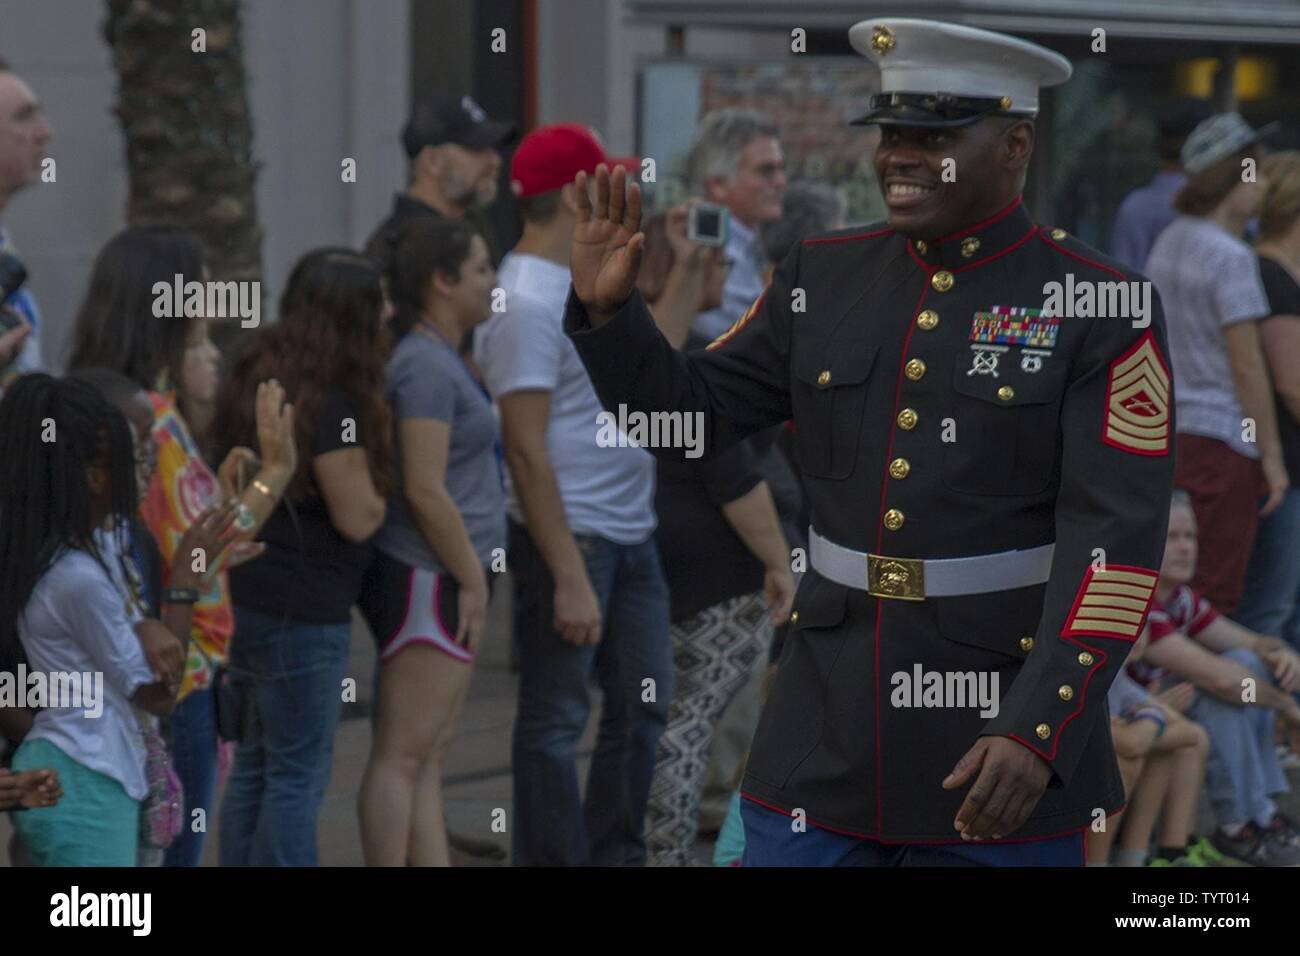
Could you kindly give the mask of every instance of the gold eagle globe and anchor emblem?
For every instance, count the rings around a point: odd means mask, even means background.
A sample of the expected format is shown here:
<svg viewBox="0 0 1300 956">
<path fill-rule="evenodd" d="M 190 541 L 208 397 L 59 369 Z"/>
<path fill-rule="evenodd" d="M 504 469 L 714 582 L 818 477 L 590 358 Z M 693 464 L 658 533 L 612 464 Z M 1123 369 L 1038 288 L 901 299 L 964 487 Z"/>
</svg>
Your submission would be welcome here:
<svg viewBox="0 0 1300 956">
<path fill-rule="evenodd" d="M 924 600 L 925 594 L 923 561 L 915 559 L 896 558 L 868 554 L 868 592 L 874 596 L 907 600 Z"/>
<path fill-rule="evenodd" d="M 895 47 L 897 39 L 888 27 L 881 25 L 877 25 L 873 29 L 870 45 L 873 51 L 881 55 L 885 55 Z"/>
</svg>

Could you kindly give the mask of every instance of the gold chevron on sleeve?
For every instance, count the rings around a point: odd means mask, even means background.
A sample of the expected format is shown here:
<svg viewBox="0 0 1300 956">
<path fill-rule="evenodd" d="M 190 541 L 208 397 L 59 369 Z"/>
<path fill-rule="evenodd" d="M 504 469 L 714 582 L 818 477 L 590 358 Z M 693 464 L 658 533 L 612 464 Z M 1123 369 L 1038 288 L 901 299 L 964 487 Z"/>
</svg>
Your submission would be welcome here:
<svg viewBox="0 0 1300 956">
<path fill-rule="evenodd" d="M 1154 592 L 1158 577 L 1156 572 L 1140 568 L 1126 567 L 1090 568 L 1081 587 L 1062 633 L 1067 634 L 1092 634 L 1130 640 L 1137 640 Z"/>
<path fill-rule="evenodd" d="M 1166 455 L 1169 449 L 1170 425 L 1169 407 L 1170 389 L 1169 372 L 1149 331 L 1133 349 L 1113 362 L 1110 369 L 1104 437 L 1106 443 L 1136 454 L 1153 456 Z"/>
</svg>

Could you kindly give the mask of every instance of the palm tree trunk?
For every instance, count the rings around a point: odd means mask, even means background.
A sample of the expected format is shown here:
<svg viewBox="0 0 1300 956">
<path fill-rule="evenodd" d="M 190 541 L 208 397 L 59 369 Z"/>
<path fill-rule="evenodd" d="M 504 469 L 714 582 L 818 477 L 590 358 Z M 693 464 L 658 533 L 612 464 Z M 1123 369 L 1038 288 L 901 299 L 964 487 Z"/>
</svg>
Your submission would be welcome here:
<svg viewBox="0 0 1300 956">
<path fill-rule="evenodd" d="M 190 229 L 202 239 L 212 280 L 260 281 L 262 230 L 258 222 L 254 190 L 258 167 L 252 157 L 252 134 L 244 70 L 239 0 L 107 0 L 108 14 L 104 32 L 120 82 L 115 110 L 125 134 L 129 180 L 128 221 L 132 224 L 170 224 Z M 239 330 L 238 322 L 218 322 L 213 334 L 225 340 Z M 206 51 L 195 51 L 197 29 L 202 29 Z"/>
</svg>

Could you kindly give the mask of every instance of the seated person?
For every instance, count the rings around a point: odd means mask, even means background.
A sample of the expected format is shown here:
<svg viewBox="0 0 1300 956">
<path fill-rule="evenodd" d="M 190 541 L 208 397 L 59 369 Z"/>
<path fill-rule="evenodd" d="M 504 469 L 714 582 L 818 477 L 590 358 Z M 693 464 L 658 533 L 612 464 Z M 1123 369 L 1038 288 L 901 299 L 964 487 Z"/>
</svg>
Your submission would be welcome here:
<svg viewBox="0 0 1300 956">
<path fill-rule="evenodd" d="M 1113 741 L 1125 789 L 1127 807 L 1107 820 L 1105 830 L 1088 834 L 1088 866 L 1108 865 L 1115 834 L 1121 832 L 1114 864 L 1121 866 L 1139 866 L 1147 862 L 1149 844 L 1159 818 L 1160 830 L 1156 855 L 1146 864 L 1154 866 L 1208 866 L 1220 864 L 1222 857 L 1205 838 L 1188 846 L 1201 793 L 1209 741 L 1205 730 L 1182 715 L 1194 698 L 1193 685 L 1183 682 L 1154 697 L 1122 671 L 1112 684 L 1108 696 Z M 1141 659 L 1146 641 L 1138 640 L 1129 660 Z"/>
<path fill-rule="evenodd" d="M 1300 836 L 1293 824 L 1279 813 L 1273 798 L 1290 790 L 1274 747 L 1274 715 L 1283 721 L 1290 732 L 1300 727 L 1300 708 L 1291 695 L 1300 685 L 1300 658 L 1283 642 L 1248 630 L 1221 616 L 1188 586 L 1196 566 L 1197 539 L 1196 522 L 1186 493 L 1176 490 L 1172 500 L 1167 543 L 1155 599 L 1144 632 L 1149 641 L 1143 659 L 1129 664 L 1129 673 L 1148 688 L 1160 685 L 1170 675 L 1193 684 L 1197 692 L 1188 714 L 1207 731 L 1211 745 L 1207 766 L 1207 790 L 1219 826 L 1210 840 L 1224 855 L 1256 866 L 1300 865 Z"/>
</svg>

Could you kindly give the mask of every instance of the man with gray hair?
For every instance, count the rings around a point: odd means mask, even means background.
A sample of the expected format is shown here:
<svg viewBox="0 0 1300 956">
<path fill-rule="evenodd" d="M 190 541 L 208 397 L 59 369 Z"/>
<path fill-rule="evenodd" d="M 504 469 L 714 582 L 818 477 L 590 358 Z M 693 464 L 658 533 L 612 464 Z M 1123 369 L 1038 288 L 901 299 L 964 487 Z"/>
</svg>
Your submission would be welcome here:
<svg viewBox="0 0 1300 956">
<path fill-rule="evenodd" d="M 720 307 L 697 315 L 693 328 L 711 340 L 725 332 L 763 292 L 766 262 L 756 233 L 762 224 L 780 219 L 786 178 L 778 127 L 770 118 L 751 108 L 729 108 L 712 111 L 703 118 L 688 157 L 686 170 L 691 194 L 730 209 L 730 223 L 725 251 L 731 264 Z"/>
</svg>

